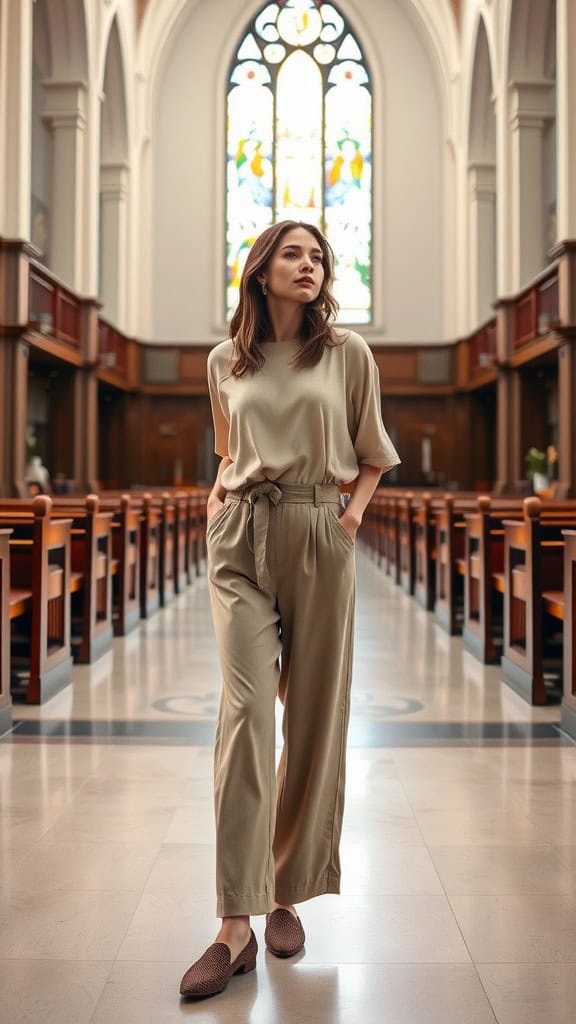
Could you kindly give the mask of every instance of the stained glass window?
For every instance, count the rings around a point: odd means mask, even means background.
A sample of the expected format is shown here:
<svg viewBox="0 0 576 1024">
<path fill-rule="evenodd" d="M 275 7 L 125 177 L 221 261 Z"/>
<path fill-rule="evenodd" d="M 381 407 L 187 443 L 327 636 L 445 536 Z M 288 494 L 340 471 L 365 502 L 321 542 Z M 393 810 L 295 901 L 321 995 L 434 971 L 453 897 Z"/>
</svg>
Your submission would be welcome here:
<svg viewBox="0 0 576 1024">
<path fill-rule="evenodd" d="M 335 5 L 317 0 L 283 0 L 265 5 L 249 25 L 230 67 L 227 110 L 227 316 L 231 316 L 237 304 L 239 282 L 249 248 L 261 230 L 278 220 L 293 219 L 315 223 L 327 235 L 336 257 L 335 293 L 340 305 L 339 320 L 349 323 L 365 323 L 371 321 L 372 105 L 369 74 L 363 52 L 347 21 Z"/>
</svg>

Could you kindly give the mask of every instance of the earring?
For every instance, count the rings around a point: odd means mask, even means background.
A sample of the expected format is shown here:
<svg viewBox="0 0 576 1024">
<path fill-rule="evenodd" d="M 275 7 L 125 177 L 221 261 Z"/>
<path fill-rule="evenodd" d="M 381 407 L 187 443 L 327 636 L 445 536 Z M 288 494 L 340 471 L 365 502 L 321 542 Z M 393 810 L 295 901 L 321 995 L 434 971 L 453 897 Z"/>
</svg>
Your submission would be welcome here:
<svg viewBox="0 0 576 1024">
<path fill-rule="evenodd" d="M 265 280 L 261 285 L 263 295 L 266 296 L 267 292 L 267 288 Z"/>
</svg>

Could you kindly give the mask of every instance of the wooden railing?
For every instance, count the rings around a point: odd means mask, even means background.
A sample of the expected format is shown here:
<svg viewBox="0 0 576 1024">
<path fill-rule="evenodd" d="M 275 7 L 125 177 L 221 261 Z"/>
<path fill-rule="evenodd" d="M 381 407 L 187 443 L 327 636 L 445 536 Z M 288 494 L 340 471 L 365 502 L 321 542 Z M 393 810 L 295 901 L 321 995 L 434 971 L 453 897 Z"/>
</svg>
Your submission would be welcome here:
<svg viewBox="0 0 576 1024">
<path fill-rule="evenodd" d="M 480 327 L 468 340 L 468 373 L 471 378 L 494 367 L 497 351 L 496 342 L 496 317 Z"/>
<path fill-rule="evenodd" d="M 63 285 L 44 267 L 31 261 L 30 266 L 29 293 L 29 319 L 30 327 L 42 334 L 56 339 L 77 349 L 81 346 L 81 300 L 70 290 Z"/>
<path fill-rule="evenodd" d="M 512 339 L 514 349 L 519 348 L 551 330 L 559 321 L 558 266 L 550 268 L 536 279 L 531 286 L 523 291 L 514 302 L 513 333 Z"/>
<path fill-rule="evenodd" d="M 125 378 L 127 371 L 127 352 L 128 340 L 126 336 L 106 321 L 100 318 L 98 323 L 99 341 L 98 348 L 100 365 L 103 371 L 107 370 Z"/>
</svg>

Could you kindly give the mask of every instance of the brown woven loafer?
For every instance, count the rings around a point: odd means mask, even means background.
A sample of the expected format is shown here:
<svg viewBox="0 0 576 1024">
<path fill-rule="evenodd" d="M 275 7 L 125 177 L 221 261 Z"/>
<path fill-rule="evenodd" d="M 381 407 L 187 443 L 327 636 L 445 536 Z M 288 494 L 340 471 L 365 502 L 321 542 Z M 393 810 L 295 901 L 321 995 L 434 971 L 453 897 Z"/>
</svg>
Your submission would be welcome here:
<svg viewBox="0 0 576 1024">
<path fill-rule="evenodd" d="M 256 966 L 257 942 L 252 928 L 250 938 L 247 944 L 232 964 L 231 953 L 227 944 L 220 942 L 213 943 L 206 951 L 187 971 L 183 977 L 180 986 L 180 995 L 187 997 L 206 997 L 222 992 L 227 986 L 230 979 L 234 974 L 251 972 Z"/>
<path fill-rule="evenodd" d="M 265 940 L 267 948 L 275 955 L 279 957 L 291 957 L 303 948 L 305 941 L 305 933 L 299 918 L 295 918 L 291 912 L 285 909 L 278 908 L 266 916 Z"/>
</svg>

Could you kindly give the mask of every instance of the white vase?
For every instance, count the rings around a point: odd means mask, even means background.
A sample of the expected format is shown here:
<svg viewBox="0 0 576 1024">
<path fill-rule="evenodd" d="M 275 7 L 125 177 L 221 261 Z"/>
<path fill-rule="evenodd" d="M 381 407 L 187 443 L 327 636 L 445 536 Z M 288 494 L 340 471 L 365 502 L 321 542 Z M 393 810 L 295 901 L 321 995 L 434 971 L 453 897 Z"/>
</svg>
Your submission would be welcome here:
<svg viewBox="0 0 576 1024">
<path fill-rule="evenodd" d="M 46 493 L 50 489 L 50 478 L 48 470 L 42 463 L 40 456 L 32 456 L 27 464 L 25 480 L 28 483 L 38 483 Z"/>
<path fill-rule="evenodd" d="M 549 480 L 546 474 L 534 472 L 533 477 L 533 489 L 536 494 L 549 488 Z"/>
</svg>

